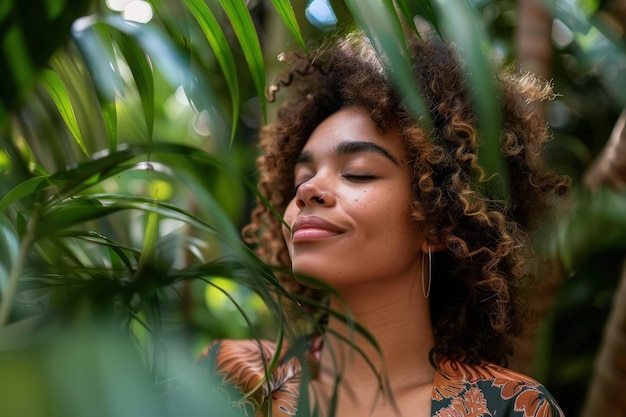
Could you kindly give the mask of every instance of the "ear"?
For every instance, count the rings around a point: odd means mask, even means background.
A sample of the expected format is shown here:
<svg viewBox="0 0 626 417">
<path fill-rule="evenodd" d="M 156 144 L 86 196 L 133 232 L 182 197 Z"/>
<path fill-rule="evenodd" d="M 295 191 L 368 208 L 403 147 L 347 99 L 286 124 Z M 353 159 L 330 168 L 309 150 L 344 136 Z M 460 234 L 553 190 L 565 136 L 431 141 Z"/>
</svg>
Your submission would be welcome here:
<svg viewBox="0 0 626 417">
<path fill-rule="evenodd" d="M 427 253 L 430 251 L 431 253 L 444 250 L 448 248 L 447 247 L 442 241 L 434 242 L 425 237 L 423 238 L 421 245 L 421 250 L 423 253 Z"/>
<path fill-rule="evenodd" d="M 433 253 L 438 251 L 442 251 L 447 249 L 447 245 L 442 241 L 439 234 L 431 223 L 423 222 L 420 225 L 419 233 L 422 238 L 419 244 L 420 249 L 422 253 L 428 253 L 430 247 L 430 252 Z"/>
</svg>

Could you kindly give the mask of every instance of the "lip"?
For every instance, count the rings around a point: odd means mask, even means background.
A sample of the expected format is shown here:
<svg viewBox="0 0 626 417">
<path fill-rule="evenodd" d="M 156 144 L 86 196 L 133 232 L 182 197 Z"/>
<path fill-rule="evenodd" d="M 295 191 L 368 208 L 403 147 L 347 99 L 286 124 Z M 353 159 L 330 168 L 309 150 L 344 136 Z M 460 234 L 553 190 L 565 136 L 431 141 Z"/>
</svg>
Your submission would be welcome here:
<svg viewBox="0 0 626 417">
<path fill-rule="evenodd" d="M 292 226 L 292 241 L 295 243 L 301 241 L 323 239 L 336 236 L 344 232 L 341 228 L 326 220 L 316 216 L 303 216 L 305 217 L 300 217 L 295 220 Z"/>
</svg>

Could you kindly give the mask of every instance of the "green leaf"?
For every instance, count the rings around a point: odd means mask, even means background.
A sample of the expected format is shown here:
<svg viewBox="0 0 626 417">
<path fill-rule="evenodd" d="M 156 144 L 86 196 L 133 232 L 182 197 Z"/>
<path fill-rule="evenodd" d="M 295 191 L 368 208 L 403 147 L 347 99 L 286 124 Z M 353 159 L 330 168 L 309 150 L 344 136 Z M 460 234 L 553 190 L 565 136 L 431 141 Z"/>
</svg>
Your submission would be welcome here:
<svg viewBox="0 0 626 417">
<path fill-rule="evenodd" d="M 398 7 L 403 14 L 406 20 L 413 30 L 419 35 L 418 29 L 415 25 L 414 15 L 418 15 L 421 16 L 430 22 L 438 33 L 440 34 L 439 24 L 434 9 L 430 0 L 413 0 L 409 1 L 405 0 L 396 0 Z"/>
<path fill-rule="evenodd" d="M 0 211 L 2 211 L 9 205 L 40 190 L 41 184 L 47 181 L 48 177 L 40 177 L 31 178 L 19 184 L 6 194 L 0 201 Z"/>
<path fill-rule="evenodd" d="M 378 55 L 387 68 L 398 91 L 405 92 L 407 105 L 416 118 L 423 117 L 426 121 L 430 120 L 430 114 L 426 109 L 419 93 L 419 88 L 416 83 L 408 57 L 405 37 L 402 30 L 401 24 L 391 0 L 385 0 L 381 3 L 377 0 L 348 0 L 347 3 L 356 21 L 363 29 L 369 38 Z"/>
<path fill-rule="evenodd" d="M 244 1 L 242 0 L 219 0 L 229 19 L 243 51 L 247 63 L 254 82 L 261 105 L 264 121 L 267 121 L 267 116 L 266 103 L 264 99 L 265 93 L 265 70 L 262 52 L 258 36 L 257 36 L 254 24 Z"/>
<path fill-rule="evenodd" d="M 224 239 L 223 229 L 228 230 L 229 224 L 207 223 L 185 210 L 175 205 L 157 201 L 151 198 L 136 196 L 105 194 L 91 194 L 84 196 L 79 196 L 72 199 L 57 202 L 48 207 L 42 212 L 36 235 L 40 236 L 52 233 L 58 235 L 64 229 L 89 220 L 93 220 L 105 217 L 113 213 L 124 210 L 134 210 L 155 213 L 162 217 L 178 220 L 210 233 L 219 238 Z M 223 230 L 217 229 L 216 224 L 220 226 Z M 215 207 L 210 208 L 215 211 Z"/>
<path fill-rule="evenodd" d="M 73 37 L 84 59 L 96 88 L 96 92 L 100 105 L 109 143 L 109 147 L 112 151 L 117 148 L 117 120 L 116 97 L 116 89 L 121 89 L 122 84 L 112 45 L 113 45 L 108 29 L 102 25 L 92 24 L 93 18 L 82 18 L 77 26 L 82 29 L 73 31 Z"/>
<path fill-rule="evenodd" d="M 237 123 L 240 111 L 240 93 L 235 60 L 225 35 L 214 15 L 203 0 L 184 0 L 186 5 L 200 26 L 205 36 L 214 52 L 219 65 L 223 73 L 231 96 L 232 104 L 232 124 L 230 142 L 232 146 L 235 135 Z"/>
<path fill-rule="evenodd" d="M 81 20 L 81 29 L 75 31 L 75 37 L 88 63 L 96 81 L 96 85 L 100 87 L 97 91 L 102 91 L 104 97 L 100 98 L 103 112 L 109 135 L 111 149 L 117 149 L 117 138 L 116 127 L 113 123 L 116 117 L 115 108 L 115 89 L 121 89 L 121 83 L 113 47 L 113 38 L 110 33 L 109 27 L 115 28 L 115 40 L 133 76 L 142 105 L 147 132 L 147 137 L 151 140 L 153 135 L 154 119 L 154 88 L 153 73 L 144 51 L 138 46 L 140 29 L 132 26 L 128 27 L 114 19 L 115 25 L 108 21 L 103 21 L 88 17 Z"/>
<path fill-rule="evenodd" d="M 180 163 L 185 168 L 195 157 L 206 163 L 203 167 L 205 177 L 207 173 L 207 165 L 220 168 L 224 165 L 220 160 L 197 149 L 183 145 L 164 143 L 152 143 L 154 144 L 137 145 L 120 150 L 100 158 L 88 160 L 71 169 L 53 174 L 50 179 L 54 184 L 60 187 L 57 198 L 65 198 L 73 195 L 105 179 L 137 166 L 131 162 L 134 158 L 152 153 L 163 154 L 168 154 L 172 157 L 177 155 L 190 159 Z M 150 169 L 150 165 L 144 165 L 142 169 Z"/>
<path fill-rule="evenodd" d="M 496 86 L 492 68 L 488 60 L 492 57 L 487 36 L 475 9 L 465 0 L 438 0 L 437 5 L 438 15 L 442 22 L 445 34 L 454 41 L 467 61 L 466 75 L 469 91 L 475 92 L 472 96 L 478 119 L 481 141 L 478 156 L 479 164 L 485 171 L 487 183 L 492 191 L 495 198 L 506 200 L 510 189 L 509 177 L 504 158 L 500 150 L 500 144 L 499 140 L 501 127 L 500 110 L 497 98 L 499 94 Z"/>
<path fill-rule="evenodd" d="M 149 67 L 159 68 L 159 72 L 173 88 L 177 88 L 184 83 L 184 73 L 188 70 L 187 61 L 183 56 L 180 49 L 173 43 L 171 39 L 155 27 L 151 25 L 141 25 L 126 21 L 118 16 L 107 15 L 102 18 L 103 22 L 131 38 L 149 57 Z M 206 82 L 202 84 L 203 91 L 200 98 L 204 107 L 212 110 L 207 112 L 211 125 L 218 126 L 222 123 L 221 106 L 214 104 L 219 102 L 211 88 L 211 84 Z M 145 108 L 152 112 L 153 105 L 149 105 L 149 101 L 146 101 Z M 143 97 L 149 98 L 147 88 Z M 148 79 L 140 76 L 136 80 Z M 153 116 L 148 115 L 151 121 Z M 142 68 L 141 72 L 146 71 Z"/>
<path fill-rule="evenodd" d="M 66 90 L 59 76 L 53 71 L 49 69 L 45 69 L 42 75 L 41 82 L 50 95 L 61 115 L 67 127 L 85 155 L 89 156 L 89 154 L 84 143 L 73 108 Z"/>
<path fill-rule="evenodd" d="M 141 48 L 132 39 L 122 33 L 116 40 L 121 52 L 133 75 L 141 101 L 147 130 L 148 139 L 152 140 L 153 135 L 155 112 L 155 99 L 153 74 L 145 54 Z"/>
<path fill-rule="evenodd" d="M 157 213 L 153 212 L 149 212 L 147 216 L 143 245 L 137 268 L 137 275 L 141 274 L 144 267 L 155 259 L 158 236 L 158 232 L 159 218 Z"/>
<path fill-rule="evenodd" d="M 20 243 L 16 232 L 13 226 L 7 217 L 0 212 L 0 253 L 3 255 L 0 258 L 0 293 L 4 293 L 5 287 L 8 281 L 9 273 L 12 267 L 13 261 L 18 255 Z"/>
<path fill-rule="evenodd" d="M 39 79 L 40 69 L 47 65 L 53 52 L 60 46 L 66 43 L 72 23 L 80 16 L 84 14 L 93 2 L 92 0 L 75 0 L 71 1 L 53 0 L 31 0 L 27 1 L 11 0 L 0 0 L 0 22 L 2 45 L 0 52 L 0 124 L 6 121 L 5 116 L 19 106 L 28 95 Z"/>
<path fill-rule="evenodd" d="M 290 0 L 272 0 L 272 3 L 277 11 L 283 22 L 288 29 L 296 40 L 300 46 L 304 51 L 308 52 L 308 49 L 302 35 L 299 25 L 297 21 Z"/>
<path fill-rule="evenodd" d="M 118 16 L 110 15 L 105 15 L 101 20 L 106 24 L 125 34 L 135 40 L 142 50 L 149 55 L 154 66 L 159 68 L 160 72 L 172 86 L 178 86 L 182 84 L 182 76 L 183 66 L 180 64 L 185 61 L 176 46 L 172 43 L 171 39 L 166 36 L 154 26 L 139 24 L 127 21 Z"/>
<path fill-rule="evenodd" d="M 114 97 L 113 100 L 107 100 L 103 97 L 99 96 L 102 113 L 103 118 L 107 132 L 107 136 L 109 141 L 109 149 L 113 151 L 117 149 L 117 110 L 116 101 Z"/>
<path fill-rule="evenodd" d="M 104 206 L 96 200 L 67 200 L 58 205 L 55 205 L 43 211 L 36 227 L 35 234 L 36 238 L 48 235 L 86 221 L 105 217 L 110 214 L 121 210 L 122 208 L 118 206 Z"/>
<path fill-rule="evenodd" d="M 108 258 L 114 270 L 121 263 L 130 271 L 134 270 L 128 254 L 130 254 L 134 257 L 139 256 L 140 252 L 139 250 L 122 244 L 112 240 L 101 234 L 93 231 L 77 230 L 66 230 L 55 234 L 60 238 L 73 238 L 80 239 L 87 242 L 108 248 Z"/>
</svg>

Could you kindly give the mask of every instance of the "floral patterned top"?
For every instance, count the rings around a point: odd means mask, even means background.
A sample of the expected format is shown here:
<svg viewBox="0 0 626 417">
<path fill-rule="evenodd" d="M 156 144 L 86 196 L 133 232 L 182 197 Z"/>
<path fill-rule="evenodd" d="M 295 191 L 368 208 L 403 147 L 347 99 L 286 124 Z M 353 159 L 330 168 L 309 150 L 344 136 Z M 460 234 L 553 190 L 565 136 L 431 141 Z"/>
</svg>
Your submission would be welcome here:
<svg viewBox="0 0 626 417">
<path fill-rule="evenodd" d="M 470 365 L 444 358 L 438 363 L 432 392 L 431 413 L 432 417 L 477 417 L 482 416 L 505 417 L 564 417 L 563 413 L 550 393 L 538 382 L 517 372 L 488 363 Z M 199 359 L 199 364 L 222 376 L 223 388 L 231 402 L 241 410 L 243 415 L 254 415 L 258 417 L 269 415 L 268 408 L 272 409 L 272 416 L 279 417 L 295 416 L 297 410 L 302 369 L 300 361 L 283 350 L 278 359 L 277 365 L 266 382 L 265 373 L 276 351 L 275 344 L 269 341 L 245 340 L 219 340 L 207 347 Z M 310 349 L 306 362 L 314 362 L 317 357 L 315 350 Z"/>
</svg>

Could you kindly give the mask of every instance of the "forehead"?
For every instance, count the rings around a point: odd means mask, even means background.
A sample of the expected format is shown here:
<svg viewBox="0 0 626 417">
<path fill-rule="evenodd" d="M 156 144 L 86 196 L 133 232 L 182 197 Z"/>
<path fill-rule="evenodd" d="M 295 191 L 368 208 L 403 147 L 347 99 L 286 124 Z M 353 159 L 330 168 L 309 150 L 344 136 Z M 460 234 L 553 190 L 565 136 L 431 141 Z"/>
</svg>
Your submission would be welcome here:
<svg viewBox="0 0 626 417">
<path fill-rule="evenodd" d="M 316 127 L 302 149 L 303 154 L 313 154 L 335 151 L 337 147 L 348 142 L 371 142 L 384 148 L 399 162 L 406 162 L 406 151 L 403 139 L 396 128 L 391 128 L 384 131 L 380 130 L 372 119 L 368 111 L 362 107 L 353 106 L 344 108 L 332 114 Z"/>
</svg>

